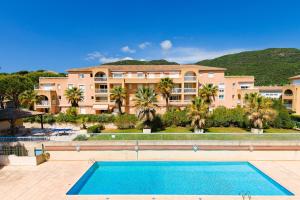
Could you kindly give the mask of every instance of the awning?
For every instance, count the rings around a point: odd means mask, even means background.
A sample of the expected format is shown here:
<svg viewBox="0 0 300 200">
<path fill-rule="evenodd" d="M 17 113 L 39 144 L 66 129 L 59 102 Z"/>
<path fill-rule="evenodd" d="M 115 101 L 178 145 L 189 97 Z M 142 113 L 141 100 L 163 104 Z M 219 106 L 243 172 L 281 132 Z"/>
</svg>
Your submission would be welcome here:
<svg viewBox="0 0 300 200">
<path fill-rule="evenodd" d="M 108 105 L 93 105 L 93 109 L 98 110 L 108 110 Z"/>
</svg>

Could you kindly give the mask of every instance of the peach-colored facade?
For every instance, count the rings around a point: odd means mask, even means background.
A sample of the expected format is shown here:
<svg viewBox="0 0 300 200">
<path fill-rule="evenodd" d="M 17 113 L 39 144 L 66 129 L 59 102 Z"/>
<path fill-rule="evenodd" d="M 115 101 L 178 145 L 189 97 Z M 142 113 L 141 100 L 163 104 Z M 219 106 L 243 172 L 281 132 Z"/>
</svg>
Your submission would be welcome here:
<svg viewBox="0 0 300 200">
<path fill-rule="evenodd" d="M 297 114 L 300 114 L 300 75 L 299 75 L 297 76 L 296 76 L 289 78 L 290 82 L 290 84 L 283 87 L 283 91 L 282 98 L 283 103 L 286 107 L 287 108 L 291 110 Z"/>
<path fill-rule="evenodd" d="M 230 108 L 242 105 L 242 100 L 244 93 L 256 90 L 254 86 L 254 76 L 225 76 L 224 73 L 226 69 L 222 68 L 210 67 L 195 65 L 124 65 L 120 66 L 114 65 L 102 65 L 98 66 L 85 68 L 76 68 L 68 70 L 68 76 L 63 78 L 41 77 L 39 81 L 39 89 L 37 89 L 39 95 L 43 95 L 45 99 L 41 105 L 36 105 L 36 109 L 42 111 L 48 111 L 52 113 L 64 112 L 70 105 L 64 94 L 66 89 L 72 87 L 78 87 L 84 91 L 84 101 L 79 103 L 79 112 L 83 114 L 97 114 L 103 112 L 109 112 L 114 110 L 115 106 L 114 102 L 110 100 L 110 95 L 109 91 L 115 86 L 119 85 L 125 88 L 127 92 L 127 97 L 123 105 L 123 110 L 129 113 L 135 113 L 134 100 L 135 93 L 139 87 L 145 86 L 155 88 L 160 79 L 164 77 L 171 77 L 175 85 L 170 101 L 170 105 L 182 108 L 186 107 L 197 94 L 200 87 L 204 84 L 212 84 L 218 86 L 219 91 L 214 103 L 212 105 L 211 109 L 221 105 Z M 165 112 L 165 101 L 158 91 L 158 103 L 159 107 L 158 112 Z"/>
</svg>

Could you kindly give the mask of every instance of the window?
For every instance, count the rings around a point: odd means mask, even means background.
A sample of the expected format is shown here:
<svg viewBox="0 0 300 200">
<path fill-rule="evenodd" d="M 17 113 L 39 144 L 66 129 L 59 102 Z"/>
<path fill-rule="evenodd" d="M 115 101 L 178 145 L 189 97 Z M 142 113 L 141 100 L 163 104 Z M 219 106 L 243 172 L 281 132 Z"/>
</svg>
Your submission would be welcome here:
<svg viewBox="0 0 300 200">
<path fill-rule="evenodd" d="M 75 86 L 73 84 L 68 84 L 68 89 L 71 89 Z"/>
<path fill-rule="evenodd" d="M 219 93 L 224 93 L 224 89 L 223 88 L 219 88 Z"/>
<path fill-rule="evenodd" d="M 222 100 L 224 99 L 224 95 L 222 93 L 220 96 L 219 94 L 219 99 Z"/>
<path fill-rule="evenodd" d="M 94 96 L 91 96 L 91 99 L 94 99 Z"/>
<path fill-rule="evenodd" d="M 58 99 L 61 100 L 61 96 L 58 96 Z"/>
<path fill-rule="evenodd" d="M 59 84 L 57 84 L 57 88 L 60 90 L 61 89 L 61 85 Z"/>
<path fill-rule="evenodd" d="M 85 85 L 79 85 L 79 89 L 83 92 L 85 92 Z"/>
<path fill-rule="evenodd" d="M 144 73 L 140 72 L 138 72 L 137 75 L 138 78 L 144 78 Z"/>
<path fill-rule="evenodd" d="M 96 102 L 107 102 L 108 101 L 108 97 L 106 96 L 96 96 Z"/>
<path fill-rule="evenodd" d="M 170 96 L 170 101 L 180 101 L 181 99 L 181 95 L 174 95 Z"/>
<path fill-rule="evenodd" d="M 79 76 L 79 78 L 84 78 L 84 74 L 82 73 L 80 73 Z"/>
<path fill-rule="evenodd" d="M 115 78 L 123 78 L 123 73 L 112 73 L 112 77 Z"/>
<path fill-rule="evenodd" d="M 94 74 L 90 73 L 90 77 L 93 77 L 93 75 Z"/>
<path fill-rule="evenodd" d="M 208 78 L 213 78 L 214 77 L 214 73 L 213 72 L 209 72 L 208 74 Z"/>
</svg>

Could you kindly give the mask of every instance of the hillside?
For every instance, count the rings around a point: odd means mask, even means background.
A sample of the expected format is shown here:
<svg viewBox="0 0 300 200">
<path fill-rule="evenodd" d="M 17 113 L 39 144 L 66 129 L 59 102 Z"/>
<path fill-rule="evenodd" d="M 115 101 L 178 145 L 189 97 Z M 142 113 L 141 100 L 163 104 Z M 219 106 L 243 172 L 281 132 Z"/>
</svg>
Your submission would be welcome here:
<svg viewBox="0 0 300 200">
<path fill-rule="evenodd" d="M 17 75 L 24 76 L 30 79 L 34 85 L 37 85 L 39 80 L 39 77 L 64 77 L 67 75 L 63 73 L 58 73 L 53 71 L 41 70 L 37 70 L 35 71 L 20 71 L 12 73 L 0 73 L 0 76 L 11 75 Z"/>
<path fill-rule="evenodd" d="M 170 62 L 166 60 L 162 60 L 164 59 L 160 60 L 154 60 L 148 61 L 132 60 L 124 60 L 108 63 L 103 64 L 105 65 L 175 65 L 179 64 L 175 62 Z"/>
<path fill-rule="evenodd" d="M 256 79 L 256 85 L 282 85 L 288 83 L 288 77 L 300 74 L 300 50 L 293 48 L 272 48 L 268 49 L 255 51 L 249 51 L 233 54 L 227 55 L 217 58 L 209 60 L 204 60 L 195 64 L 217 67 L 223 67 L 227 68 L 226 75 L 254 75 Z"/>
</svg>

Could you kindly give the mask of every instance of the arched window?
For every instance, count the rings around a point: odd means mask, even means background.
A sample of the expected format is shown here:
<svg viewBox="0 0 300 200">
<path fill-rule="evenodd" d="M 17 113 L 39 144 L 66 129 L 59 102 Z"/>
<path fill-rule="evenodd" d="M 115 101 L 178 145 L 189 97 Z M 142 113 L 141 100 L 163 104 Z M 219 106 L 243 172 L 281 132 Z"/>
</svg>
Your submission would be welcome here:
<svg viewBox="0 0 300 200">
<path fill-rule="evenodd" d="M 196 73 L 191 71 L 187 72 L 184 74 L 184 81 L 196 81 L 197 80 Z"/>
<path fill-rule="evenodd" d="M 292 90 L 288 89 L 284 91 L 284 95 L 288 96 L 292 96 L 293 94 Z"/>
<path fill-rule="evenodd" d="M 95 81 L 107 81 L 107 77 L 105 73 L 103 72 L 97 72 L 95 75 Z"/>
</svg>

